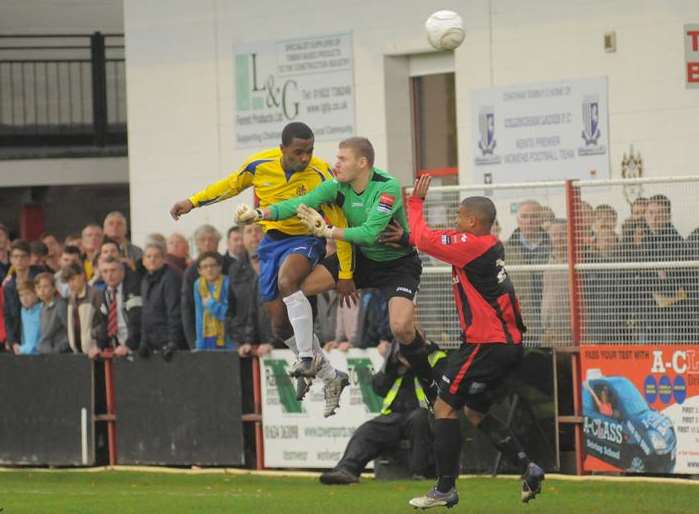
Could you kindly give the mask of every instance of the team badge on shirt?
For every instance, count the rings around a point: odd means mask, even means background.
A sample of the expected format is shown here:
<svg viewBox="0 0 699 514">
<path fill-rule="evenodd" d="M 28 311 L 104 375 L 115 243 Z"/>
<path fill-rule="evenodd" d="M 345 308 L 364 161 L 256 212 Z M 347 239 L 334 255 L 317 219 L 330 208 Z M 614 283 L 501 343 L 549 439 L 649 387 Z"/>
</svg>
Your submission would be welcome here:
<svg viewBox="0 0 699 514">
<path fill-rule="evenodd" d="M 385 193 L 380 196 L 378 205 L 377 209 L 379 212 L 387 214 L 391 212 L 395 201 L 394 197 L 386 193 Z"/>
<path fill-rule="evenodd" d="M 441 244 L 444 245 L 450 245 L 452 242 L 452 240 L 450 236 L 448 235 L 442 235 L 441 238 Z"/>
</svg>

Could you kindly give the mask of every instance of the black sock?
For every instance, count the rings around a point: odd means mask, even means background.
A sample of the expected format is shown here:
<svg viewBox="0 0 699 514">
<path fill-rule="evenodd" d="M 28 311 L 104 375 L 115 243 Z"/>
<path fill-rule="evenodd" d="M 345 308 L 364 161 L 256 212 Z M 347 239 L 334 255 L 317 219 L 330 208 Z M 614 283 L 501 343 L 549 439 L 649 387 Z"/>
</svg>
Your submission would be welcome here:
<svg viewBox="0 0 699 514">
<path fill-rule="evenodd" d="M 478 426 L 478 429 L 486 435 L 494 446 L 511 462 L 517 466 L 522 475 L 526 471 L 530 460 L 512 431 L 499 419 L 491 414 L 487 414 Z"/>
<path fill-rule="evenodd" d="M 311 357 L 301 357 L 301 361 L 304 362 L 308 363 L 312 362 L 313 358 Z"/>
<path fill-rule="evenodd" d="M 438 481 L 437 487 L 440 492 L 447 492 L 455 486 L 455 481 L 459 474 L 462 437 L 460 425 L 458 419 L 436 419 L 434 425 L 434 433 L 435 437 L 434 444 L 435 458 Z"/>
</svg>

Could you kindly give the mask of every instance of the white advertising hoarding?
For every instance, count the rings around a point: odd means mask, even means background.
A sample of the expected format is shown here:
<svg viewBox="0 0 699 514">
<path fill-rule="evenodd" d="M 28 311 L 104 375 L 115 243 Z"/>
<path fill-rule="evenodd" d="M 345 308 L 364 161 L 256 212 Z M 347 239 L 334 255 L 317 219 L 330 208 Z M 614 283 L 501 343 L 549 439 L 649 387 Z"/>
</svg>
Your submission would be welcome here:
<svg viewBox="0 0 699 514">
<path fill-rule="evenodd" d="M 313 129 L 317 140 L 341 139 L 351 136 L 354 130 L 354 96 L 352 34 L 347 33 L 276 41 L 269 41 L 247 44 L 234 49 L 236 146 L 240 148 L 274 146 L 279 144 L 282 129 L 288 122 L 303 121 Z"/>
<path fill-rule="evenodd" d="M 351 383 L 343 392 L 340 403 L 335 415 L 328 418 L 323 418 L 324 400 L 322 380 L 316 379 L 303 402 L 297 402 L 295 398 L 295 379 L 289 378 L 288 371 L 296 358 L 290 350 L 276 350 L 261 359 L 262 409 L 265 466 L 272 468 L 333 468 L 340 459 L 354 431 L 363 423 L 380 414 L 382 399 L 375 394 L 371 386 L 371 375 L 382 366 L 383 359 L 376 349 L 361 350 L 352 349 L 347 352 L 335 350 L 326 354 L 335 368 L 349 373 Z"/>
<path fill-rule="evenodd" d="M 472 117 L 473 183 L 515 183 L 551 180 L 609 178 L 608 84 L 606 78 L 594 78 L 475 90 L 472 96 Z"/>
</svg>

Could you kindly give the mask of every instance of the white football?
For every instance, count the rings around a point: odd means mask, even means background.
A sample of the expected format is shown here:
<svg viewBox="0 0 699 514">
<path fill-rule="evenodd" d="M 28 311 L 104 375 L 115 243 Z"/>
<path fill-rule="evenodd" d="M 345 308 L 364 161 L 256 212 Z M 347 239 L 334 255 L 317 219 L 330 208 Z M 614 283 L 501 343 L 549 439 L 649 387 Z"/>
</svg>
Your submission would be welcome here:
<svg viewBox="0 0 699 514">
<path fill-rule="evenodd" d="M 432 14 L 427 20 L 425 24 L 428 42 L 436 49 L 441 50 L 452 50 L 458 47 L 463 41 L 465 37 L 465 33 L 461 16 L 455 12 L 447 10 L 441 10 Z"/>
</svg>

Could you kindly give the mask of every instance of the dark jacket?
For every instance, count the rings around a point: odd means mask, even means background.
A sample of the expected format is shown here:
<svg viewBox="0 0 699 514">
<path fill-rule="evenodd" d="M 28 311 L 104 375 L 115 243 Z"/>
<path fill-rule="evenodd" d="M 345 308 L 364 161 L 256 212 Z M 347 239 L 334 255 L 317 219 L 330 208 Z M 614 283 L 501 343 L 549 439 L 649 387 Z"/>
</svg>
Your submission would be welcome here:
<svg viewBox="0 0 699 514">
<path fill-rule="evenodd" d="M 14 343 L 20 344 L 21 338 L 21 305 L 17 291 L 16 276 L 14 276 L 3 286 L 4 304 L 4 319 L 5 323 L 7 347 L 11 348 Z M 42 272 L 46 271 L 46 268 L 39 266 L 31 266 L 29 269 L 29 277 L 33 279 L 37 275 Z"/>
<path fill-rule="evenodd" d="M 317 313 L 314 320 L 314 329 L 322 345 L 330 341 L 334 341 L 336 336 L 337 326 L 338 296 L 334 290 L 328 290 L 317 295 Z"/>
<path fill-rule="evenodd" d="M 647 308 L 644 314 L 648 336 L 651 342 L 684 341 L 694 341 L 693 324 L 692 320 L 696 316 L 691 299 L 692 279 L 693 270 L 685 268 L 676 269 L 662 268 L 646 270 L 644 278 L 644 294 L 639 303 Z M 686 260 L 690 255 L 689 246 L 671 223 L 661 230 L 647 234 L 641 241 L 641 260 L 657 262 Z"/>
<path fill-rule="evenodd" d="M 584 293 L 583 304 L 585 311 L 584 336 L 586 341 L 598 343 L 622 342 L 626 336 L 627 302 L 624 296 L 624 288 L 627 282 L 626 278 L 619 270 L 611 269 L 594 269 L 584 271 L 580 276 Z M 597 252 L 590 255 L 589 261 L 594 263 L 609 264 L 621 261 L 619 254 L 607 255 L 601 255 Z"/>
<path fill-rule="evenodd" d="M 182 319 L 180 309 L 182 279 L 179 273 L 166 264 L 154 273 L 146 273 L 143 277 L 141 283 L 142 310 L 141 327 L 141 344 L 150 349 L 161 349 L 166 345 L 171 344 L 178 348 L 186 349 L 186 345 L 182 331 Z"/>
<path fill-rule="evenodd" d="M 275 344 L 275 339 L 272 332 L 271 322 L 261 302 L 259 294 L 258 277 L 249 260 L 238 260 L 231 264 L 229 275 L 231 292 L 232 316 L 228 321 L 227 328 L 234 343 L 241 344 Z"/>
<path fill-rule="evenodd" d="M 134 351 L 138 350 L 141 340 L 142 308 L 141 285 L 140 276 L 134 272 L 128 270 L 122 283 L 121 299 L 122 303 L 122 311 L 127 327 L 127 338 L 125 343 L 128 348 Z M 109 295 L 105 289 L 103 300 L 96 314 L 94 330 L 96 342 L 99 348 L 103 349 L 111 347 L 116 348 L 119 344 L 116 337 L 108 338 Z"/>
<path fill-rule="evenodd" d="M 380 289 L 374 289 L 366 288 L 361 290 L 357 328 L 354 338 L 351 342 L 353 347 L 358 348 L 368 348 L 378 346 L 381 340 L 391 340 L 392 336 L 390 330 L 388 314 L 388 304 L 384 295 Z"/>
<path fill-rule="evenodd" d="M 241 260 L 241 258 L 237 258 L 230 255 L 227 250 L 223 255 L 223 262 L 222 271 L 224 275 L 230 274 L 230 267 L 235 263 Z M 245 260 L 247 259 L 242 259 Z"/>
<path fill-rule="evenodd" d="M 41 334 L 38 349 L 39 353 L 43 354 L 71 352 L 68 338 L 67 301 L 63 298 L 59 296 L 50 304 L 44 304 L 41 313 Z"/>
<path fill-rule="evenodd" d="M 199 276 L 196 261 L 187 268 L 182 276 L 180 296 L 182 325 L 187 343 L 190 349 L 194 349 L 196 345 L 196 330 L 195 313 L 194 296 L 193 298 L 194 283 Z"/>
<path fill-rule="evenodd" d="M 526 339 L 535 342 L 539 342 L 542 336 L 541 325 L 541 307 L 543 288 L 543 273 L 539 271 L 516 271 L 507 272 L 520 300 L 522 317 L 528 329 Z M 551 253 L 551 244 L 548 234 L 541 228 L 539 234 L 539 244 L 533 248 L 526 246 L 518 227 L 504 245 L 506 265 L 534 265 L 547 264 Z"/>
<path fill-rule="evenodd" d="M 413 371 L 398 360 L 397 343 L 394 343 L 394 347 L 388 351 L 383 367 L 372 377 L 372 387 L 374 391 L 378 396 L 385 397 L 393 386 L 395 382 L 399 377 L 403 377 L 399 391 L 397 396 L 390 406 L 391 412 L 402 413 L 409 412 L 420 407 L 418 399 L 415 392 L 415 375 Z M 436 362 L 433 368 L 433 376 L 436 381 L 439 381 L 446 369 L 448 358 L 442 358 Z M 431 343 L 429 343 L 429 353 L 440 350 L 437 346 Z"/>
</svg>

